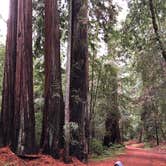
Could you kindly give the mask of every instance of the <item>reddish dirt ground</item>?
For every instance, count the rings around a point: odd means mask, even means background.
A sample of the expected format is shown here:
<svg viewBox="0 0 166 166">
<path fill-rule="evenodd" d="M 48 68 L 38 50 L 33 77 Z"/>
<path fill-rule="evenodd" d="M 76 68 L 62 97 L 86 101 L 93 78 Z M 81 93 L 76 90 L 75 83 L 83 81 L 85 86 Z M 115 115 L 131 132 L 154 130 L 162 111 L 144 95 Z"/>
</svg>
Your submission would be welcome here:
<svg viewBox="0 0 166 166">
<path fill-rule="evenodd" d="M 94 162 L 87 165 L 90 166 L 113 166 L 115 162 L 115 161 L 120 160 L 124 165 L 125 166 L 166 166 L 166 152 L 159 153 L 159 152 L 151 150 L 147 150 L 141 149 L 143 146 L 143 144 L 134 144 L 133 146 L 129 145 L 126 146 L 126 149 L 125 154 L 124 154 L 120 156 L 115 159 L 105 160 L 107 161 Z"/>
<path fill-rule="evenodd" d="M 110 159 L 103 161 L 90 162 L 90 163 L 86 165 L 91 166 L 113 166 L 115 162 L 115 161 L 120 160 L 124 165 L 125 166 L 166 166 L 166 153 L 165 151 L 159 152 L 155 150 L 147 150 L 141 149 L 143 146 L 143 144 L 138 144 L 134 143 L 133 145 L 126 145 L 126 149 L 124 154 L 119 156 L 114 159 Z M 9 148 L 1 148 L 0 151 L 0 166 L 87 166 L 80 162 L 76 159 L 73 159 L 73 163 L 71 164 L 66 165 L 61 161 L 55 160 L 51 157 L 46 155 L 39 155 L 37 159 L 31 160 L 23 160 L 19 158 L 13 153 L 11 152 Z"/>
<path fill-rule="evenodd" d="M 5 147 L 0 149 L 0 166 L 85 166 L 85 165 L 76 159 L 73 159 L 73 163 L 71 164 L 67 164 L 67 165 L 62 162 L 63 161 L 53 159 L 51 156 L 47 155 L 38 155 L 34 157 L 37 159 L 29 160 L 21 159 L 14 154 L 8 147 Z"/>
</svg>

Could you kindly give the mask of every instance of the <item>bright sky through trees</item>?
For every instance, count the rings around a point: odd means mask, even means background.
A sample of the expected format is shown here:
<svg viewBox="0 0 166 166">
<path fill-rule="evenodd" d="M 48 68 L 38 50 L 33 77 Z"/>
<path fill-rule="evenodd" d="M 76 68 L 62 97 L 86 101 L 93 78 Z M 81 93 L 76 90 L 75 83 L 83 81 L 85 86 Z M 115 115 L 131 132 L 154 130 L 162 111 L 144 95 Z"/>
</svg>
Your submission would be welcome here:
<svg viewBox="0 0 166 166">
<path fill-rule="evenodd" d="M 0 0 L 0 17 L 4 19 L 0 19 L 0 35 L 4 35 L 3 36 L 4 39 L 6 35 L 6 25 L 5 20 L 7 20 L 8 16 L 9 0 Z M 113 0 L 114 2 L 115 3 L 119 5 L 122 9 L 120 13 L 119 12 L 118 21 L 122 22 L 120 21 L 123 21 L 125 18 L 127 13 L 127 9 L 128 9 L 126 0 Z"/>
<path fill-rule="evenodd" d="M 8 16 L 9 1 L 10 0 L 0 0 L 0 5 L 1 3 L 0 8 L 0 18 L 2 18 L 4 19 L 0 19 L 0 33 L 2 36 L 2 33 L 4 37 L 6 33 L 6 25 L 5 20 L 7 20 Z"/>
</svg>

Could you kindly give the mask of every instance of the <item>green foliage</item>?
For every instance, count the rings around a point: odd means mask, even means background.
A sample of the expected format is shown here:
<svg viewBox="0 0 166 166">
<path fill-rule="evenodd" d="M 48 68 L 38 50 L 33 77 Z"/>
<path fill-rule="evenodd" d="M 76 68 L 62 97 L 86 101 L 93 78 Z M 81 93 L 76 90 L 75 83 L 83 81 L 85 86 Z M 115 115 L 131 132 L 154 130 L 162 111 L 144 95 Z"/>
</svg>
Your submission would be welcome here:
<svg viewBox="0 0 166 166">
<path fill-rule="evenodd" d="M 44 103 L 44 98 L 40 97 L 42 98 L 36 98 L 34 101 L 34 105 L 36 113 L 37 112 L 42 112 Z"/>
<path fill-rule="evenodd" d="M 92 139 L 90 143 L 90 147 L 91 153 L 98 154 L 96 155 L 100 155 L 104 152 L 104 148 L 102 142 L 102 141 L 96 139 Z"/>
<path fill-rule="evenodd" d="M 36 112 L 35 115 L 35 127 L 36 137 L 36 141 L 37 145 L 40 145 L 40 140 L 42 129 L 42 112 Z"/>
<path fill-rule="evenodd" d="M 127 17 L 124 25 L 122 31 L 121 40 L 121 44 L 123 47 L 123 53 L 126 57 L 131 65 L 130 69 L 134 73 L 130 76 L 136 76 L 133 83 L 127 87 L 133 87 L 135 83 L 135 90 L 133 91 L 135 94 L 133 102 L 130 105 L 135 108 L 130 110 L 138 110 L 134 112 L 132 111 L 133 115 L 137 116 L 137 124 L 143 123 L 141 127 L 145 129 L 144 136 L 148 140 L 152 139 L 156 139 L 156 128 L 158 128 L 158 134 L 161 139 L 165 135 L 161 133 L 160 129 L 164 129 L 165 134 L 164 124 L 163 126 L 165 120 L 161 117 L 165 117 L 165 113 L 163 113 L 161 108 L 163 108 L 161 103 L 163 99 L 166 95 L 164 86 L 166 81 L 165 78 L 164 60 L 161 55 L 161 51 L 158 43 L 156 39 L 152 24 L 152 22 L 148 0 L 145 0 L 143 4 L 141 1 L 130 1 L 129 4 L 130 11 Z M 162 1 L 154 1 L 157 21 L 159 28 L 159 34 L 163 43 L 165 40 L 166 31 L 165 30 L 166 26 L 166 22 L 162 18 L 166 16 L 165 8 L 166 2 Z M 140 128 L 138 126 L 133 128 L 135 132 L 140 132 L 136 129 Z M 133 130 L 129 132 L 134 133 Z M 132 126 L 135 125 L 131 122 Z M 125 109 L 123 112 L 126 113 Z M 139 79 L 137 78 L 139 74 Z M 125 99 L 122 95 L 123 99 Z"/>
<path fill-rule="evenodd" d="M 44 50 L 44 0 L 33 0 L 33 46 L 34 56 L 39 58 L 39 56 L 40 58 L 42 54 L 43 56 Z"/>
<path fill-rule="evenodd" d="M 43 96 L 44 92 L 44 55 L 44 0 L 33 0 L 33 53 L 34 55 L 33 62 L 34 74 L 33 72 L 34 78 L 34 88 L 35 100 L 37 99 L 35 98 L 40 98 Z"/>
<path fill-rule="evenodd" d="M 68 131 L 70 131 L 70 138 L 69 139 L 71 140 L 69 140 L 72 145 L 75 145 L 80 143 L 75 140 L 75 136 L 78 136 L 78 132 L 79 128 L 78 124 L 74 122 L 70 122 L 67 124 L 65 124 L 63 128 L 64 128 L 64 132 L 67 128 Z"/>
<path fill-rule="evenodd" d="M 118 64 L 118 98 L 119 110 L 121 115 L 120 124 L 123 140 L 126 140 L 134 138 L 139 138 L 140 132 L 143 125 L 148 129 L 144 133 L 145 139 L 150 133 L 151 137 L 155 138 L 155 121 L 157 121 L 158 130 L 160 138 L 163 139 L 166 132 L 165 123 L 166 113 L 162 111 L 166 109 L 164 100 L 166 96 L 164 85 L 166 81 L 165 78 L 165 67 L 159 46 L 156 41 L 153 29 L 148 0 L 143 1 L 133 1 L 129 1 L 129 13 L 121 29 L 117 29 L 112 25 L 107 32 L 108 23 L 104 21 L 97 24 L 94 20 L 98 18 L 93 18 L 90 25 L 95 32 L 91 31 L 89 36 L 90 44 L 90 91 L 92 99 L 92 113 L 93 111 L 92 121 L 95 125 L 95 137 L 101 139 L 105 131 L 104 129 L 106 114 L 111 109 L 111 103 L 108 102 L 114 77 L 114 71 L 108 66 L 111 61 Z M 166 23 L 165 19 L 166 13 L 165 9 L 166 5 L 166 1 L 155 1 L 155 10 L 159 27 L 159 31 L 161 39 L 165 44 L 166 34 Z M 103 42 L 98 36 L 101 32 L 101 28 L 106 34 L 106 40 L 108 47 L 108 55 L 98 57 L 97 51 L 99 46 L 98 43 Z M 97 19 L 101 19 L 103 12 L 104 5 L 95 1 L 91 1 L 94 7 L 90 14 L 94 15 L 98 12 L 97 8 L 101 10 L 101 16 Z M 143 111 L 147 112 L 147 117 L 141 118 Z M 151 109 L 148 102 L 155 105 L 155 109 Z M 143 102 L 149 108 L 144 109 Z M 103 64 L 108 64 L 104 69 Z M 102 26 L 106 24 L 106 28 Z"/>
<path fill-rule="evenodd" d="M 105 159 L 115 158 L 115 157 L 124 153 L 124 149 L 125 149 L 124 145 L 118 144 L 114 144 L 109 148 L 103 147 L 104 151 L 103 149 L 103 153 L 99 154 L 101 155 L 96 154 L 92 154 L 91 159 L 96 161 L 107 160 Z"/>
<path fill-rule="evenodd" d="M 91 0 L 90 4 L 90 8 L 91 24 L 95 29 L 98 28 L 100 28 L 96 31 L 101 33 L 103 37 L 101 38 L 105 41 L 108 42 L 110 35 L 110 31 L 111 31 L 113 26 L 116 22 L 117 21 L 116 18 L 118 11 L 117 6 L 113 5 L 113 1 L 111 0 L 99 1 L 101 0 Z"/>
</svg>

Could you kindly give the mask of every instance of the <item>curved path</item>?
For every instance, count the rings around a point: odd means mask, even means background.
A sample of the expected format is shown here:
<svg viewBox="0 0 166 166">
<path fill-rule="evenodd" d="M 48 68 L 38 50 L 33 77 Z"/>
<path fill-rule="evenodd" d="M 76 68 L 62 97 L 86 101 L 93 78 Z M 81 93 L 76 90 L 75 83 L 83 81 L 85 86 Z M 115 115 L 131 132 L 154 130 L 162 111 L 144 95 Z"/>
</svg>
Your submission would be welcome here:
<svg viewBox="0 0 166 166">
<path fill-rule="evenodd" d="M 139 148 L 134 147 L 130 145 L 131 146 L 126 146 L 126 149 L 125 154 L 121 155 L 115 159 L 105 160 L 107 161 L 93 162 L 89 163 L 88 166 L 113 166 L 115 162 L 115 161 L 120 160 L 124 165 L 125 166 L 166 166 L 166 153 L 161 153 L 155 152 L 148 150 L 146 150 Z"/>
</svg>

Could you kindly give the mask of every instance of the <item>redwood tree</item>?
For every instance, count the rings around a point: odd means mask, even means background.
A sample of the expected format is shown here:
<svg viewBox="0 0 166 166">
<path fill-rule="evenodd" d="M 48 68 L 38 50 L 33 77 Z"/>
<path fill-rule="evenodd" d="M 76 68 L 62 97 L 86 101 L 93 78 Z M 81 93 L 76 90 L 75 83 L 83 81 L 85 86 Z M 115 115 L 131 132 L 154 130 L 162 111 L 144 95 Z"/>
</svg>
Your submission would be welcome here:
<svg viewBox="0 0 166 166">
<path fill-rule="evenodd" d="M 72 18 L 72 0 L 69 0 L 69 9 L 68 7 L 69 12 L 68 27 L 68 40 L 67 57 L 66 74 L 66 87 L 65 104 L 65 125 L 64 129 L 65 145 L 65 155 L 64 160 L 66 163 L 70 163 L 70 79 L 71 75 L 70 77 L 71 71 L 70 73 L 71 69 L 71 34 L 72 26 L 71 28 Z"/>
<path fill-rule="evenodd" d="M 15 97 L 14 106 L 15 104 L 14 113 L 14 120 L 13 127 L 14 125 L 12 140 L 12 150 L 19 155 L 23 155 L 32 153 L 35 149 L 35 121 L 34 117 L 33 94 L 33 77 L 32 70 L 33 72 L 32 55 L 32 1 L 30 0 L 18 0 L 18 4 L 17 27 L 17 49 L 16 62 L 15 85 Z"/>
<path fill-rule="evenodd" d="M 43 150 L 43 152 L 51 154 L 55 158 L 59 157 L 59 144 L 62 142 L 59 142 L 60 138 L 63 134 L 62 129 L 62 123 L 61 118 L 63 114 L 63 100 L 62 96 L 61 75 L 60 53 L 60 40 L 59 19 L 59 15 L 57 3 L 57 0 L 45 0 L 45 100 L 43 118 L 43 125 L 41 141 L 41 146 Z"/>
<path fill-rule="evenodd" d="M 14 90 L 15 80 L 16 60 L 16 48 L 17 26 L 17 0 L 10 0 L 10 7 L 9 12 L 10 10 L 9 18 L 7 24 L 7 33 L 6 48 L 5 63 L 4 74 L 3 83 L 2 102 L 1 122 L 1 127 L 2 135 L 1 135 L 3 140 L 2 144 L 5 146 L 10 144 L 11 142 L 12 134 L 13 130 L 13 126 L 14 106 Z"/>
<path fill-rule="evenodd" d="M 72 133 L 73 135 L 74 140 L 77 144 L 76 145 L 71 143 L 71 150 L 72 154 L 79 158 L 81 160 L 86 160 L 88 151 L 87 144 L 87 137 L 85 127 L 86 127 L 87 115 L 87 108 L 88 80 L 88 43 L 87 26 L 88 22 L 87 15 L 87 0 L 76 0 L 72 1 L 72 20 L 71 45 L 71 81 L 70 88 L 71 86 L 70 92 L 71 90 L 70 99 L 70 107 L 71 111 L 70 116 L 70 121 L 73 122 L 78 125 L 78 130 L 76 133 Z"/>
</svg>

